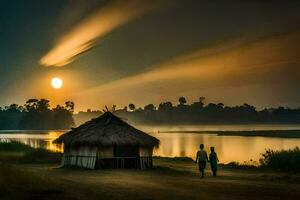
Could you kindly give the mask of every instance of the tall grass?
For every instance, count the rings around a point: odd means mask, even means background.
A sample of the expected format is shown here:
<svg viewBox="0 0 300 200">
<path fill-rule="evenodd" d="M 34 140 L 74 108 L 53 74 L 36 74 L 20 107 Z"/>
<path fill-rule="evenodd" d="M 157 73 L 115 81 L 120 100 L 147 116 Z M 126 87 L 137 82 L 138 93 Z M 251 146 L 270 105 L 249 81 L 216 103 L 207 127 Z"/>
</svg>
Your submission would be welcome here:
<svg viewBox="0 0 300 200">
<path fill-rule="evenodd" d="M 0 142 L 0 152 L 24 152 L 32 150 L 32 148 L 26 145 L 19 142 L 13 141 L 9 142 Z"/>
<path fill-rule="evenodd" d="M 266 152 L 262 154 L 262 158 L 260 160 L 260 166 L 276 170 L 285 171 L 295 171 L 300 172 L 300 151 L 299 147 L 296 147 L 296 148 L 288 150 L 275 151 L 270 149 L 266 150 Z"/>
<path fill-rule="evenodd" d="M 38 163 L 36 164 L 43 163 L 59 163 L 61 159 L 61 153 L 56 152 L 52 152 L 48 150 L 39 148 L 37 149 L 31 147 L 21 143 L 13 141 L 13 142 L 4 143 L 0 143 L 0 164 L 2 160 L 4 163 L 9 162 L 17 163 L 15 162 L 28 163 Z"/>
</svg>

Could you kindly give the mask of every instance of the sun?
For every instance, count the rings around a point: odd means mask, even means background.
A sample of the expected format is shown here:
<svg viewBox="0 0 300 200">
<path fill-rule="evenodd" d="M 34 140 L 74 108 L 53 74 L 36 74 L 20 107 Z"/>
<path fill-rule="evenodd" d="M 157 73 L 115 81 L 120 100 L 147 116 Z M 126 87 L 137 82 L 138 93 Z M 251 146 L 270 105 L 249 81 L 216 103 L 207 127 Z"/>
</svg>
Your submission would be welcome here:
<svg viewBox="0 0 300 200">
<path fill-rule="evenodd" d="M 58 77 L 54 77 L 53 79 L 52 77 L 51 83 L 52 87 L 56 89 L 60 89 L 63 85 L 63 80 L 62 79 Z"/>
</svg>

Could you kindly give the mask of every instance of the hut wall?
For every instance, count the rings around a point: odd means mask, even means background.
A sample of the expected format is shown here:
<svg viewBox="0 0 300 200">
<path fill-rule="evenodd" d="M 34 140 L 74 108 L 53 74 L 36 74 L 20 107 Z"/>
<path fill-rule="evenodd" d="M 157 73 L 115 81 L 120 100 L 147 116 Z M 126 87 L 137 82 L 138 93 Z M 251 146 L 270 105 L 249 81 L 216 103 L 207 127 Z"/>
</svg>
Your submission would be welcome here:
<svg viewBox="0 0 300 200">
<path fill-rule="evenodd" d="M 114 146 L 108 147 L 96 147 L 82 146 L 77 148 L 67 148 L 64 153 L 62 161 L 62 166 L 74 166 L 93 169 L 98 168 L 119 168 L 134 166 L 141 169 L 151 168 L 153 165 L 152 157 L 153 153 L 153 148 L 149 147 L 139 147 L 139 154 L 136 160 L 124 157 L 125 158 L 116 158 L 114 154 Z M 134 164 L 134 162 L 138 162 L 138 164 Z"/>
<path fill-rule="evenodd" d="M 114 156 L 114 151 L 113 146 L 109 147 L 99 147 L 98 150 L 97 154 L 99 159 L 104 158 L 113 158 Z"/>
<path fill-rule="evenodd" d="M 97 153 L 97 158 L 96 167 L 97 169 L 114 168 L 114 147 L 112 146 L 108 146 L 106 147 L 99 147 Z"/>
<path fill-rule="evenodd" d="M 140 147 L 139 149 L 139 153 L 140 157 L 150 157 L 148 156 L 152 157 L 153 148 L 145 147 Z"/>
<path fill-rule="evenodd" d="M 80 146 L 82 147 L 74 148 L 70 148 L 65 151 L 62 162 L 63 162 L 62 165 L 65 166 L 76 166 L 86 168 L 94 169 L 95 167 L 96 160 L 97 148 L 96 147 Z"/>
<path fill-rule="evenodd" d="M 153 148 L 149 147 L 141 147 L 139 148 L 140 164 L 140 168 L 142 169 L 149 168 L 153 166 L 152 161 Z"/>
</svg>

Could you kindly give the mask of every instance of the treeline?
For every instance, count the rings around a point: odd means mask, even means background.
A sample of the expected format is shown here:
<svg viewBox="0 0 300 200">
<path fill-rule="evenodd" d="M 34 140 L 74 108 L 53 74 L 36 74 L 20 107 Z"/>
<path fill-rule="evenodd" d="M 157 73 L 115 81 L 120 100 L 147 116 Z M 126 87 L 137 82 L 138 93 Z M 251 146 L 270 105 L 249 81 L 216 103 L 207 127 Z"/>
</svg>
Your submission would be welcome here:
<svg viewBox="0 0 300 200">
<path fill-rule="evenodd" d="M 257 123 L 299 124 L 300 122 L 300 108 L 295 109 L 282 107 L 274 108 L 266 108 L 258 111 L 253 105 L 245 104 L 238 106 L 226 106 L 222 103 L 205 103 L 205 97 L 200 97 L 198 101 L 187 105 L 186 97 L 180 97 L 176 106 L 169 101 L 160 103 L 157 107 L 153 104 L 148 104 L 142 108 L 138 108 L 132 103 L 120 109 L 115 105 L 108 109 L 123 119 L 127 119 L 131 123 L 150 125 L 153 124 L 234 124 Z M 77 126 L 92 118 L 100 116 L 105 110 L 99 110 L 93 111 L 89 109 L 86 111 L 81 111 L 77 114 L 73 114 L 74 110 L 74 103 L 69 101 L 63 106 L 59 105 L 50 109 L 49 100 L 43 99 L 30 99 L 23 105 L 12 104 L 3 108 L 0 107 L 0 129 L 5 130 L 35 130 L 58 129 L 68 129 L 74 126 L 74 119 Z"/>
<path fill-rule="evenodd" d="M 50 101 L 45 99 L 29 99 L 24 105 L 12 104 L 3 108 L 0 107 L 0 129 L 5 130 L 38 130 L 61 129 L 68 129 L 74 125 L 73 117 L 72 117 L 74 110 L 74 103 L 70 101 L 66 102 L 64 106 L 58 105 L 54 108 L 50 108 Z"/>
<path fill-rule="evenodd" d="M 247 104 L 236 106 L 226 106 L 222 103 L 209 103 L 205 104 L 205 97 L 200 97 L 199 101 L 188 104 L 185 97 L 180 97 L 177 104 L 175 106 L 170 102 L 161 102 L 157 107 L 153 104 L 148 104 L 142 108 L 138 108 L 132 103 L 122 109 L 118 109 L 115 105 L 110 109 L 117 115 L 132 122 L 143 124 L 234 124 L 257 123 L 300 123 L 300 108 L 294 109 L 281 107 L 275 108 L 266 108 L 258 111 L 254 106 Z M 101 115 L 102 111 L 93 111 L 89 110 L 86 112 L 80 112 L 75 117 L 76 124 L 81 123 L 91 118 Z"/>
</svg>

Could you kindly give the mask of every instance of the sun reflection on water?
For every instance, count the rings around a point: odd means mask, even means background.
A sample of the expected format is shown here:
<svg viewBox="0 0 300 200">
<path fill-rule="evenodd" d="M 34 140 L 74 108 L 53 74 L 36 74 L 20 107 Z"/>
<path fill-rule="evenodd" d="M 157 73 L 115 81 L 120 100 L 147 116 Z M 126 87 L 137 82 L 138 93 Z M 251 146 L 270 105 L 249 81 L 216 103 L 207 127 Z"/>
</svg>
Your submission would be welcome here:
<svg viewBox="0 0 300 200">
<path fill-rule="evenodd" d="M 202 142 L 205 146 L 205 148 L 209 153 L 209 147 L 214 146 L 218 155 L 220 162 L 225 163 L 234 161 L 242 163 L 251 161 L 258 162 L 261 155 L 266 149 L 280 150 L 283 149 L 290 149 L 300 145 L 300 139 L 264 137 L 252 137 L 230 136 L 218 136 L 214 134 L 179 133 L 172 133 L 150 132 L 145 129 L 146 132 L 160 140 L 160 147 L 154 150 L 154 156 L 175 157 L 188 157 L 195 158 L 197 150 Z M 13 133 L 9 132 L 8 133 L 0 132 L 0 142 L 18 141 L 34 148 L 42 148 L 57 152 L 63 152 L 63 147 L 60 145 L 56 145 L 51 142 L 64 133 L 64 131 L 52 131 L 41 133 L 43 132 L 17 132 Z"/>
</svg>

